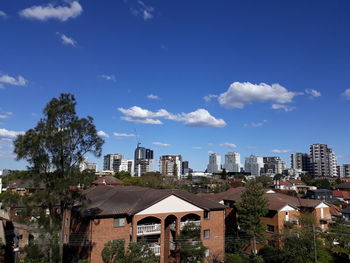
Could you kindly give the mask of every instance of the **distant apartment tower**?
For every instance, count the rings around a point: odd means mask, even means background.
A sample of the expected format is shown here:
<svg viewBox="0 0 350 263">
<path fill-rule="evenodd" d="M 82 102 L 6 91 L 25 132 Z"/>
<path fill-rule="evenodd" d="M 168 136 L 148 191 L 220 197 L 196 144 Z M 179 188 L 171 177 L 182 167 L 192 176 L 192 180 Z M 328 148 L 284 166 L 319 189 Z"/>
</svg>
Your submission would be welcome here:
<svg viewBox="0 0 350 263">
<path fill-rule="evenodd" d="M 79 165 L 79 169 L 81 172 L 85 170 L 89 170 L 95 172 L 97 172 L 97 163 L 91 163 L 86 161 L 88 160 L 84 158 L 84 159 Z"/>
<path fill-rule="evenodd" d="M 122 154 L 108 154 L 104 156 L 103 170 L 107 170 L 111 171 L 114 170 L 113 167 L 114 161 L 117 160 L 121 160 L 122 158 Z"/>
<path fill-rule="evenodd" d="M 188 175 L 190 173 L 189 162 L 190 161 L 182 161 L 181 166 L 181 174 L 184 175 Z"/>
<path fill-rule="evenodd" d="M 331 148 L 330 148 L 325 144 L 312 144 L 310 147 L 310 172 L 313 176 L 314 177 L 333 177 L 337 176 L 337 164 L 335 154 L 333 153 Z"/>
<path fill-rule="evenodd" d="M 294 169 L 303 170 L 301 171 L 309 172 L 311 167 L 310 166 L 310 155 L 306 153 L 294 153 L 292 154 L 291 155 L 291 168 Z"/>
<path fill-rule="evenodd" d="M 345 164 L 337 166 L 337 176 L 341 178 L 348 177 L 350 177 L 350 164 Z"/>
<path fill-rule="evenodd" d="M 225 159 L 224 168 L 226 171 L 227 172 L 240 172 L 241 167 L 240 158 L 240 154 L 237 152 L 227 152 L 229 153 L 225 154 Z"/>
<path fill-rule="evenodd" d="M 134 160 L 126 159 L 115 159 L 113 165 L 113 171 L 118 172 L 123 172 L 121 171 L 128 172 L 133 176 L 134 174 Z"/>
<path fill-rule="evenodd" d="M 221 156 L 215 153 L 212 153 L 209 157 L 209 164 L 207 166 L 207 172 L 209 173 L 213 173 L 220 172 L 221 170 Z"/>
<path fill-rule="evenodd" d="M 266 174 L 282 174 L 283 170 L 287 169 L 286 164 L 280 157 L 276 156 L 274 157 L 263 157 L 264 166 L 264 170 Z"/>
<path fill-rule="evenodd" d="M 162 155 L 160 158 L 159 162 L 160 168 L 160 173 L 166 176 L 174 176 L 180 178 L 181 176 L 182 169 L 181 166 L 182 162 L 182 158 L 181 155 Z"/>
<path fill-rule="evenodd" d="M 153 170 L 153 150 L 144 148 L 140 146 L 139 142 L 136 149 L 135 148 L 134 161 L 134 166 L 135 176 L 140 176 L 145 173 Z"/>
<path fill-rule="evenodd" d="M 261 171 L 264 167 L 263 157 L 261 157 L 256 155 L 252 155 L 248 157 L 246 157 L 245 162 L 245 172 L 247 172 L 251 174 L 253 176 L 260 176 L 261 172 Z"/>
</svg>

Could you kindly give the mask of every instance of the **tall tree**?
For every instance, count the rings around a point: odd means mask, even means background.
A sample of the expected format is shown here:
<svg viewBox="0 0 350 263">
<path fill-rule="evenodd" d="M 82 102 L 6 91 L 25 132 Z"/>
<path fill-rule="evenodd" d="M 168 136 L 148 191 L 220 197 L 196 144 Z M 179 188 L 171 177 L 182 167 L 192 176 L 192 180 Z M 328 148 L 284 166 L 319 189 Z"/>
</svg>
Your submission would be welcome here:
<svg viewBox="0 0 350 263">
<path fill-rule="evenodd" d="M 44 183 L 46 189 L 35 192 L 30 198 L 32 206 L 49 211 L 48 215 L 42 215 L 38 223 L 45 227 L 48 233 L 52 237 L 57 236 L 61 229 L 64 210 L 71 205 L 73 201 L 77 196 L 77 191 L 70 191 L 70 186 L 81 184 L 83 176 L 79 171 L 78 167 L 85 154 L 91 153 L 97 157 L 101 156 L 102 146 L 104 142 L 98 135 L 92 117 L 78 118 L 75 108 L 77 104 L 73 94 L 61 94 L 59 98 L 54 98 L 45 106 L 43 113 L 44 117 L 40 119 L 37 125 L 23 134 L 18 136 L 14 142 L 14 151 L 17 156 L 17 160 L 25 160 L 29 163 L 29 167 L 31 178 Z M 43 217 L 47 218 L 46 222 Z"/>
<path fill-rule="evenodd" d="M 247 182 L 246 186 L 246 190 L 241 194 L 241 200 L 237 203 L 238 217 L 238 221 L 241 228 L 247 234 L 252 238 L 252 245 L 253 253 L 256 254 L 256 240 L 266 228 L 262 221 L 260 219 L 267 214 L 268 210 L 268 200 L 264 196 L 264 189 L 261 183 L 259 183 L 254 179 Z"/>
</svg>

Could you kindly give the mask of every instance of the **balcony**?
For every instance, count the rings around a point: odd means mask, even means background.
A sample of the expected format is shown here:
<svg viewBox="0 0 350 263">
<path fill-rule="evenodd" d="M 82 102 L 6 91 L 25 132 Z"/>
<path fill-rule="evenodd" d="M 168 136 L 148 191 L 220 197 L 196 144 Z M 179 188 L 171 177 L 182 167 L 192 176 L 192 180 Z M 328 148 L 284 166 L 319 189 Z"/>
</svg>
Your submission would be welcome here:
<svg viewBox="0 0 350 263">
<path fill-rule="evenodd" d="M 200 220 L 194 220 L 196 221 L 192 220 L 188 220 L 188 221 L 181 222 L 181 226 L 180 224 L 181 231 L 186 225 L 190 224 L 195 226 L 198 227 L 200 226 Z"/>
<path fill-rule="evenodd" d="M 149 235 L 160 234 L 161 232 L 161 224 L 147 224 L 149 225 L 143 224 L 145 225 L 137 225 L 137 236 Z"/>
<path fill-rule="evenodd" d="M 160 245 L 156 243 L 152 243 L 154 244 L 149 244 L 149 246 L 150 250 L 157 256 L 160 256 Z"/>
<path fill-rule="evenodd" d="M 171 241 L 169 241 L 169 249 L 172 251 L 176 249 L 176 245 L 175 242 Z"/>
</svg>

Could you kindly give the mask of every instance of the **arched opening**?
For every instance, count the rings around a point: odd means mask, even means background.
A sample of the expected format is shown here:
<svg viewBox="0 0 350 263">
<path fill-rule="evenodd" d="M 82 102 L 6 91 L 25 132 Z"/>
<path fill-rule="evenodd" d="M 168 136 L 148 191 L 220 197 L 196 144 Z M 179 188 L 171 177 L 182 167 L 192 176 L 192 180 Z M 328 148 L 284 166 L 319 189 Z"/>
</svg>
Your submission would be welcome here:
<svg viewBox="0 0 350 263">
<path fill-rule="evenodd" d="M 137 224 L 137 238 L 138 240 L 143 239 L 147 242 L 150 249 L 158 256 L 160 255 L 160 245 L 161 225 L 161 221 L 158 217 L 149 216 L 138 221 Z"/>
<path fill-rule="evenodd" d="M 197 227 L 200 227 L 200 219 L 201 219 L 199 215 L 195 214 L 187 214 L 181 218 L 180 229 L 182 229 L 187 225 L 193 225 Z"/>
</svg>

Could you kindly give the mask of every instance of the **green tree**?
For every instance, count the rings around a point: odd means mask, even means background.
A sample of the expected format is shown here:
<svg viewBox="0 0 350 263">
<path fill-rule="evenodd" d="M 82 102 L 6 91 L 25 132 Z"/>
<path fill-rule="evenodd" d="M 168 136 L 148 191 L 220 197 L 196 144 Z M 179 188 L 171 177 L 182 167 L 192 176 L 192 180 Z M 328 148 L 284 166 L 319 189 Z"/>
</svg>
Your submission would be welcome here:
<svg viewBox="0 0 350 263">
<path fill-rule="evenodd" d="M 307 185 L 311 185 L 313 181 L 313 179 L 311 175 L 307 174 L 303 174 L 299 177 L 301 177 L 301 181 L 302 181 Z"/>
<path fill-rule="evenodd" d="M 330 189 L 331 185 L 329 181 L 326 179 L 317 179 L 319 180 L 315 180 L 313 184 L 315 186 L 320 189 Z"/>
<path fill-rule="evenodd" d="M 276 174 L 273 178 L 273 180 L 281 180 L 284 176 L 281 174 Z"/>
<path fill-rule="evenodd" d="M 270 176 L 266 175 L 262 175 L 255 178 L 257 179 L 255 179 L 257 182 L 262 184 L 262 186 L 266 188 L 272 185 L 273 181 L 273 180 Z"/>
<path fill-rule="evenodd" d="M 79 164 L 83 159 L 85 154 L 91 153 L 97 157 L 101 155 L 102 146 L 104 142 L 98 135 L 92 117 L 79 118 L 76 113 L 76 100 L 72 94 L 61 94 L 59 98 L 53 98 L 45 107 L 43 113 L 44 117 L 40 119 L 35 127 L 18 136 L 14 142 L 14 150 L 17 160 L 24 160 L 28 162 L 30 171 L 29 178 L 44 184 L 46 189 L 36 191 L 30 198 L 29 204 L 33 207 L 40 207 L 41 211 L 49 210 L 48 215 L 41 213 L 38 223 L 45 228 L 51 240 L 61 232 L 63 212 L 67 208 L 72 204 L 74 200 L 80 196 L 77 191 L 72 190 L 71 186 L 81 185 L 84 179 L 84 174 L 79 172 Z M 59 237 L 61 256 L 63 252 L 62 237 Z M 52 248 L 50 251 L 50 260 L 52 259 L 53 253 Z M 33 209 L 33 213 L 38 213 L 37 209 Z"/>
<path fill-rule="evenodd" d="M 254 179 L 247 182 L 246 186 L 246 190 L 241 194 L 241 200 L 237 203 L 238 219 L 239 224 L 241 228 L 244 232 L 251 237 L 252 241 L 252 245 L 253 253 L 256 254 L 256 241 L 257 237 L 261 237 L 262 232 L 266 229 L 265 225 L 260 219 L 267 214 L 268 210 L 268 200 L 264 196 L 264 189 L 261 183 Z"/>
<path fill-rule="evenodd" d="M 130 178 L 131 176 L 130 172 L 126 171 L 122 171 L 115 173 L 115 177 L 121 180 L 122 180 L 126 178 Z"/>
</svg>

